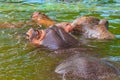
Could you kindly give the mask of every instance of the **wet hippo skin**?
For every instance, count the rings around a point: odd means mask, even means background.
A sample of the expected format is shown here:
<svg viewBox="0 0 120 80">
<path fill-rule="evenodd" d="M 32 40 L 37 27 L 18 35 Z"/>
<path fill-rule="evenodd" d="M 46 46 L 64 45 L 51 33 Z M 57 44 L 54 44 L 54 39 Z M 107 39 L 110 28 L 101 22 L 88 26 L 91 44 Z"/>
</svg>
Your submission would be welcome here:
<svg viewBox="0 0 120 80">
<path fill-rule="evenodd" d="M 101 20 L 95 17 L 89 16 L 82 16 L 84 17 L 80 17 L 74 20 L 71 24 L 74 28 L 73 27 L 72 33 L 75 34 L 73 33 L 77 34 L 81 34 L 83 37 L 88 38 L 103 39 L 114 39 L 114 35 L 110 32 L 108 30 L 108 25 L 109 25 L 107 20 L 103 19 L 104 20 Z"/>
<path fill-rule="evenodd" d="M 28 36 L 29 41 L 34 44 L 41 45 L 50 49 L 54 49 L 67 48 L 72 47 L 76 45 L 77 45 L 78 42 L 77 39 L 76 39 L 71 35 L 64 31 L 64 29 L 54 26 L 49 27 L 48 29 L 44 30 L 45 34 L 43 38 L 41 39 L 40 39 L 42 35 L 41 31 L 42 30 L 36 30 L 38 31 L 31 29 L 27 31 L 29 32 L 26 33 Z M 40 33 L 41 33 L 41 34 L 37 34 Z"/>
<path fill-rule="evenodd" d="M 42 43 L 43 45 L 46 44 L 44 45 L 50 48 L 51 47 L 57 49 L 60 47 L 62 48 L 63 47 L 64 48 L 76 45 L 78 42 L 75 38 L 67 33 L 61 28 L 55 27 L 57 26 L 54 26 L 50 27 L 50 28 L 46 30 L 46 36 L 43 42 Z M 49 39 L 49 43 L 48 41 Z"/>
<path fill-rule="evenodd" d="M 45 27 L 48 27 L 55 24 L 56 22 L 43 13 L 39 12 L 35 11 L 37 12 L 33 12 L 32 16 L 32 20 L 35 22 L 37 23 L 35 24 L 41 25 Z"/>
<path fill-rule="evenodd" d="M 59 22 L 59 23 L 55 21 L 50 18 L 45 14 L 40 12 L 33 12 L 32 16 L 32 20 L 38 25 L 45 26 L 43 27 L 48 27 L 52 25 L 57 25 L 55 26 L 63 28 L 66 32 L 70 32 L 72 28 L 71 24 L 68 22 Z"/>
<path fill-rule="evenodd" d="M 32 16 L 32 20 L 36 22 L 36 24 L 48 27 L 54 24 L 55 25 L 62 28 L 67 32 L 72 32 L 70 33 L 80 35 L 85 38 L 101 39 L 113 39 L 115 38 L 113 34 L 112 33 L 108 31 L 108 27 L 109 25 L 108 21 L 104 19 L 102 20 L 99 19 L 95 17 L 91 16 L 86 16 L 80 17 L 74 20 L 72 23 L 68 22 L 62 22 L 58 23 L 50 18 L 46 15 L 44 13 L 38 12 L 34 12 Z"/>
<path fill-rule="evenodd" d="M 62 62 L 60 62 L 62 63 L 58 65 L 55 70 L 56 73 L 64 75 L 63 76 L 63 80 L 116 80 L 116 77 L 117 79 L 120 75 L 120 70 L 115 66 L 109 62 L 93 57 L 89 56 L 85 56 L 78 54 L 75 55 L 70 57 Z"/>
</svg>

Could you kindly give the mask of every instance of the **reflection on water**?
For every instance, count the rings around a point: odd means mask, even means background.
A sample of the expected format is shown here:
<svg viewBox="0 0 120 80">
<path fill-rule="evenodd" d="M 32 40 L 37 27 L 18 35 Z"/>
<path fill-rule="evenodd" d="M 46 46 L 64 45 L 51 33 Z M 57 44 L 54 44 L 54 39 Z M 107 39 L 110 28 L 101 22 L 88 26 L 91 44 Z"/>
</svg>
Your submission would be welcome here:
<svg viewBox="0 0 120 80">
<path fill-rule="evenodd" d="M 44 0 L 24 0 L 25 2 L 32 3 L 44 3 Z"/>
<path fill-rule="evenodd" d="M 118 37 L 120 40 L 120 35 L 115 35 L 117 39 Z"/>
<path fill-rule="evenodd" d="M 118 3 L 102 4 L 96 4 L 90 5 L 86 3 L 81 3 L 83 4 L 77 3 L 55 3 L 57 4 L 52 3 L 48 5 L 47 3 L 41 4 L 29 3 L 0 3 L 0 22 L 23 22 L 29 20 L 30 20 L 31 14 L 35 11 L 40 11 L 45 13 L 53 19 L 60 22 L 64 21 L 68 21 L 70 22 L 76 18 L 80 16 L 84 16 L 86 15 L 91 16 L 95 16 L 102 19 L 104 18 L 109 20 L 110 26 L 109 30 L 116 35 L 116 39 L 112 40 L 86 40 L 86 45 L 80 46 L 80 48 L 86 48 L 82 50 L 81 51 L 71 52 L 72 53 L 89 54 L 98 57 L 102 58 L 109 57 L 111 61 L 118 62 L 119 64 L 120 48 L 120 35 L 119 37 L 120 31 L 120 10 L 120 6 Z M 54 72 L 55 68 L 61 61 L 65 59 L 71 55 L 69 51 L 64 54 L 62 54 L 54 53 L 53 51 L 45 49 L 46 48 L 36 48 L 30 44 L 25 40 L 25 36 L 24 34 L 31 26 L 25 26 L 27 27 L 17 28 L 1 28 L 0 31 L 0 58 L 0 80 L 61 80 L 58 75 Z M 92 48 L 92 50 L 86 49 L 87 48 Z M 119 0 L 115 0 L 113 1 L 118 1 L 119 3 Z M 9 7 L 8 9 L 8 5 L 10 5 Z"/>
<path fill-rule="evenodd" d="M 108 58 L 112 61 L 116 61 L 120 62 L 120 56 L 116 56 L 116 57 L 111 56 Z"/>
</svg>

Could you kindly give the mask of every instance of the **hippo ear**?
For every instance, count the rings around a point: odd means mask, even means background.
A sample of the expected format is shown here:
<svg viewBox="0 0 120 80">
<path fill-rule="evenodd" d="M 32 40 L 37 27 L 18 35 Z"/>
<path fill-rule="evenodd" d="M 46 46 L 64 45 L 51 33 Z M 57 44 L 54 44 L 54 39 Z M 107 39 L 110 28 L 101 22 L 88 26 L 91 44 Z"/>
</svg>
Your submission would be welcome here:
<svg viewBox="0 0 120 80">
<path fill-rule="evenodd" d="M 46 32 L 43 30 L 35 30 L 36 34 L 36 38 L 41 41 L 42 40 L 44 39 Z"/>
<path fill-rule="evenodd" d="M 102 25 L 104 25 L 107 30 L 108 30 L 109 22 L 107 20 L 103 19 L 104 20 L 100 20 L 99 24 Z"/>
<path fill-rule="evenodd" d="M 31 20 L 36 20 L 38 17 L 40 13 L 38 12 L 34 12 L 31 17 L 33 19 Z"/>
<path fill-rule="evenodd" d="M 32 28 L 29 29 L 29 30 L 32 35 L 34 36 L 35 34 L 35 30 Z"/>
<path fill-rule="evenodd" d="M 39 39 L 41 35 L 41 31 L 39 30 L 35 30 L 36 38 Z"/>
<path fill-rule="evenodd" d="M 33 28 L 30 28 L 26 34 L 26 39 L 29 39 L 31 41 L 35 35 L 35 32 Z"/>
<path fill-rule="evenodd" d="M 31 28 L 28 30 L 33 32 L 34 30 L 35 29 Z"/>
<path fill-rule="evenodd" d="M 26 35 L 30 37 L 33 33 L 35 31 L 33 30 L 35 29 L 31 28 L 27 31 Z"/>
<path fill-rule="evenodd" d="M 40 41 L 44 39 L 46 34 L 47 33 L 43 30 L 39 30 L 41 31 L 37 31 L 39 32 L 38 36 Z M 40 36 L 39 37 L 39 35 L 40 35 Z"/>
<path fill-rule="evenodd" d="M 36 34 L 39 35 L 40 34 L 39 30 L 35 30 Z"/>
</svg>

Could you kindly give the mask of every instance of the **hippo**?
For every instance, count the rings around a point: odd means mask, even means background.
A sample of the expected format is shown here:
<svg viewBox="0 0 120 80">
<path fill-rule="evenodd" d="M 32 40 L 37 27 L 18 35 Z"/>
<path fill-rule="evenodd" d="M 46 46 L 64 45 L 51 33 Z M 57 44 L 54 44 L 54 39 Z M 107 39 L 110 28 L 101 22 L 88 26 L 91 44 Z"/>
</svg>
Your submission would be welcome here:
<svg viewBox="0 0 120 80">
<path fill-rule="evenodd" d="M 33 11 L 32 17 L 32 19 L 37 25 L 41 25 L 47 28 L 48 27 L 52 25 L 57 25 L 55 26 L 63 28 L 66 32 L 70 32 L 72 28 L 71 24 L 69 23 L 71 22 L 57 22 L 54 20 L 53 20 L 45 14 L 41 12 L 36 12 L 38 11 L 34 12 Z"/>
<path fill-rule="evenodd" d="M 30 24 L 25 24 L 28 22 L 0 22 L 0 28 L 18 28 L 25 27 Z"/>
<path fill-rule="evenodd" d="M 56 67 L 55 72 L 64 76 L 62 76 L 63 79 L 61 80 L 117 80 L 115 79 L 119 78 L 120 74 L 120 70 L 115 66 L 109 62 L 98 58 L 86 55 L 74 54 L 76 55 L 73 55 L 62 62 Z"/>
<path fill-rule="evenodd" d="M 59 22 L 59 23 L 53 20 L 43 13 L 39 12 L 34 12 L 32 15 L 32 20 L 34 21 L 39 25 L 45 26 L 48 27 L 52 25 L 55 25 L 64 29 L 66 32 L 71 33 L 75 35 L 78 34 L 76 35 L 80 35 L 84 38 L 97 39 L 113 39 L 115 38 L 113 34 L 112 33 L 108 31 L 108 28 L 109 24 L 107 20 L 104 20 L 106 19 L 101 20 L 95 17 L 91 16 L 86 16 L 80 17 L 76 19 L 72 22 Z"/>
<path fill-rule="evenodd" d="M 26 34 L 26 39 L 28 39 L 32 44 L 36 45 L 40 45 L 48 48 L 54 50 L 59 49 L 72 47 L 78 45 L 78 40 L 73 36 L 66 32 L 65 31 L 65 30 L 61 28 L 54 25 L 53 25 L 48 28 L 44 30 L 35 30 L 31 28 L 31 30 L 30 28 Z"/>
<path fill-rule="evenodd" d="M 45 14 L 44 13 L 35 11 L 35 13 L 34 11 L 32 15 L 32 19 L 35 23 L 36 21 L 36 24 L 41 25 L 45 27 L 48 27 L 52 25 L 56 24 L 56 21 L 55 21 L 50 18 Z"/>
<path fill-rule="evenodd" d="M 74 20 L 71 24 L 71 26 L 73 27 L 72 30 L 73 35 L 75 33 L 76 33 L 83 35 L 81 36 L 85 38 L 100 39 L 114 39 L 115 38 L 113 34 L 112 33 L 108 31 L 108 26 L 109 24 L 107 20 L 104 20 L 106 19 L 101 20 L 95 17 L 91 16 L 82 16 L 84 17 L 80 17 Z"/>
</svg>

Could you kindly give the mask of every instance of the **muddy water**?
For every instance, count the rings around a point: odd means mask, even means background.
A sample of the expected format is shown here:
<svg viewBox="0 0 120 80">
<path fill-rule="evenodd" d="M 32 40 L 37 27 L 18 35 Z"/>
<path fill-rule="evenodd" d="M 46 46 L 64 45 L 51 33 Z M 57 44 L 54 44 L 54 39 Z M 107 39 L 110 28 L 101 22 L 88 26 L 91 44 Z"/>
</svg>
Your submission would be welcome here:
<svg viewBox="0 0 120 80">
<path fill-rule="evenodd" d="M 89 54 L 90 54 L 100 58 L 105 58 L 118 63 L 120 64 L 120 7 L 119 9 L 120 5 L 119 3 L 98 4 L 74 3 L 46 3 L 42 4 L 24 3 L 0 3 L 0 21 L 1 23 L 10 22 L 22 22 L 30 20 L 30 18 L 31 14 L 35 11 L 40 11 L 45 13 L 53 19 L 60 22 L 64 21 L 68 21 L 70 22 L 76 18 L 80 16 L 84 16 L 87 15 L 91 16 L 95 16 L 102 19 L 104 18 L 108 20 L 110 24 L 109 26 L 109 30 L 114 34 L 115 34 L 116 39 L 112 40 L 86 40 L 80 39 L 83 43 L 83 45 L 78 47 L 86 49 L 81 49 L 80 53 Z M 0 31 L 0 80 L 61 80 L 60 76 L 55 73 L 54 71 L 57 65 L 71 54 L 69 51 L 64 54 L 54 53 L 54 51 L 49 50 L 45 48 L 36 48 L 26 41 L 25 37 L 25 33 L 31 26 L 27 26 L 25 27 L 21 26 L 21 28 L 1 28 Z M 34 28 L 38 28 L 40 27 L 36 27 Z M 92 50 L 90 49 L 88 48 L 92 48 Z"/>
</svg>

